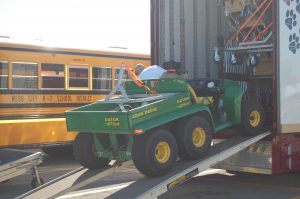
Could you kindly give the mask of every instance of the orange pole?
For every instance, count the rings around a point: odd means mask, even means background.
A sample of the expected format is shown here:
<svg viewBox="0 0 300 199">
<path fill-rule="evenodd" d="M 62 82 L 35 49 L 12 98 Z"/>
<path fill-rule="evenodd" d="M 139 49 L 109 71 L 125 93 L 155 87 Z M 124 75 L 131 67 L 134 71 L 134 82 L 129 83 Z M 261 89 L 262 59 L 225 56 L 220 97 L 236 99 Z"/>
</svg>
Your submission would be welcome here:
<svg viewBox="0 0 300 199">
<path fill-rule="evenodd" d="M 265 31 L 267 31 L 271 28 L 273 23 L 271 22 L 263 31 L 259 33 L 253 41 L 258 41 L 256 40 L 261 39 L 259 38 L 267 32 Z"/>
<path fill-rule="evenodd" d="M 270 0 L 270 1 L 263 11 L 255 22 L 254 24 L 248 33 L 245 37 L 243 41 L 244 42 L 247 40 L 251 33 L 254 29 L 255 28 L 256 28 L 259 22 L 267 11 L 271 5 L 273 0 Z"/>
<path fill-rule="evenodd" d="M 255 11 L 244 23 L 239 29 L 236 33 L 237 34 L 234 34 L 230 40 L 231 41 L 232 41 L 237 37 L 240 32 L 252 19 L 256 14 L 263 6 L 268 0 L 263 0 L 265 1 L 260 4 L 260 5 Z"/>
<path fill-rule="evenodd" d="M 137 85 L 140 87 L 142 87 L 146 90 L 150 92 L 151 94 L 156 95 L 157 95 L 157 92 L 154 91 L 147 86 L 129 67 L 125 67 L 126 71 L 127 69 L 128 74 L 135 83 Z"/>
</svg>

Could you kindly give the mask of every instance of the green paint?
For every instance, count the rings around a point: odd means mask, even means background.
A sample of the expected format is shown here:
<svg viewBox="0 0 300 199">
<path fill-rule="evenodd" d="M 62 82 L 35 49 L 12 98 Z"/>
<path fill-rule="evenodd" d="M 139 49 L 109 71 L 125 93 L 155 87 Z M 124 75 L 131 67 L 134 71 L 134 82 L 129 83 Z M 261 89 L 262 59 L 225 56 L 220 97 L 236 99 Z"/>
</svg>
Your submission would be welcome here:
<svg viewBox="0 0 300 199">
<path fill-rule="evenodd" d="M 203 96 L 198 103 L 194 102 L 192 95 L 189 91 L 187 83 L 181 79 L 162 79 L 145 82 L 149 87 L 160 94 L 165 93 L 175 93 L 164 99 L 154 100 L 147 103 L 125 103 L 122 105 L 128 105 L 135 108 L 130 110 L 120 109 L 119 104 L 98 102 L 66 112 L 67 127 L 69 131 L 90 132 L 94 133 L 95 146 L 97 154 L 101 157 L 122 161 L 131 159 L 131 154 L 134 132 L 136 130 L 140 130 L 144 133 L 151 129 L 168 123 L 190 115 L 200 113 L 206 115 L 208 120 L 211 121 L 214 131 L 216 132 L 240 123 L 241 121 L 241 105 L 243 94 L 242 90 L 236 82 L 228 80 L 224 80 L 224 88 L 225 92 L 222 96 L 224 103 L 224 107 L 227 114 L 227 120 L 221 123 L 219 109 L 214 105 L 217 103 L 205 103 L 216 100 L 209 96 Z M 128 95 L 135 96 L 146 93 L 145 89 L 139 87 L 132 82 L 127 82 L 125 86 Z M 104 149 L 96 134 L 99 133 L 105 133 L 109 135 L 110 149 Z M 122 134 L 128 134 L 129 138 L 128 145 L 124 148 L 120 148 L 118 141 L 117 136 Z"/>
</svg>

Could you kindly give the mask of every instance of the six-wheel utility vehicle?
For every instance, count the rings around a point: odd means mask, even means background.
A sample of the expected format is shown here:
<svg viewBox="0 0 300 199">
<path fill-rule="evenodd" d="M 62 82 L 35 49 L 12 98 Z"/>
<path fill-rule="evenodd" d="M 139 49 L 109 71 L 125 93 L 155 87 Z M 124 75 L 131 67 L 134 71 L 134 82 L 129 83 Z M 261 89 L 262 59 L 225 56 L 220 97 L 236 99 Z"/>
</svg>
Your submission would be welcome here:
<svg viewBox="0 0 300 199">
<path fill-rule="evenodd" d="M 213 134 L 228 127 L 240 126 L 244 129 L 240 132 L 247 134 L 255 134 L 259 132 L 264 123 L 264 108 L 256 102 L 245 97 L 240 87 L 236 82 L 229 80 L 209 80 L 205 79 L 185 80 L 180 78 L 148 80 L 142 81 L 134 78 L 134 81 L 127 81 L 123 86 L 120 78 L 116 87 L 105 100 L 101 101 L 66 112 L 66 117 L 68 130 L 80 132 L 73 143 L 74 155 L 80 164 L 90 169 L 96 169 L 107 165 L 110 160 L 123 161 L 132 159 L 135 165 L 140 172 L 148 176 L 160 176 L 166 174 L 172 167 L 178 155 L 181 159 L 192 160 L 202 158 L 210 147 Z M 116 91 L 120 91 L 122 95 L 115 97 Z"/>
</svg>

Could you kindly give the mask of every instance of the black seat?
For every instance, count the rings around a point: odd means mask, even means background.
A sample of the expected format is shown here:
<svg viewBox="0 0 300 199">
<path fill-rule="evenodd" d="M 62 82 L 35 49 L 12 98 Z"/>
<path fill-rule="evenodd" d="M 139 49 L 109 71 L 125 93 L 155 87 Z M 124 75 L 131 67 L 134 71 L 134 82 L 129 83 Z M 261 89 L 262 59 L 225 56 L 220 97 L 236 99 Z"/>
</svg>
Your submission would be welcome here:
<svg viewBox="0 0 300 199">
<path fill-rule="evenodd" d="M 186 81 L 194 90 L 198 97 L 199 96 L 211 96 L 218 97 L 223 94 L 224 94 L 224 90 L 221 86 L 221 82 L 220 80 L 202 79 L 193 79 L 191 80 L 186 80 Z M 210 88 L 209 89 L 208 85 L 210 82 L 214 82 L 214 87 Z"/>
</svg>

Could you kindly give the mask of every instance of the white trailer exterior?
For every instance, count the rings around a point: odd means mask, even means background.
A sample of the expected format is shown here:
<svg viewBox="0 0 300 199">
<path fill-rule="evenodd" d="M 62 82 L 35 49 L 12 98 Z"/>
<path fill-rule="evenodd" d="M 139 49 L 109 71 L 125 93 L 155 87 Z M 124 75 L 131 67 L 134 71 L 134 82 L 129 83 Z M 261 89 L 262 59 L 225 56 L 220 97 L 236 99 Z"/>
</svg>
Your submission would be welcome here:
<svg viewBox="0 0 300 199">
<path fill-rule="evenodd" d="M 278 21 L 277 25 L 278 39 L 277 37 L 278 47 L 277 51 L 278 53 L 277 67 L 278 73 L 277 80 L 277 88 L 279 89 L 278 96 L 278 116 L 279 114 L 278 123 L 280 127 L 279 131 L 283 133 L 300 132 L 300 60 L 300 1 L 283 0 L 278 2 L 277 17 L 278 15 L 277 22 Z"/>
</svg>

